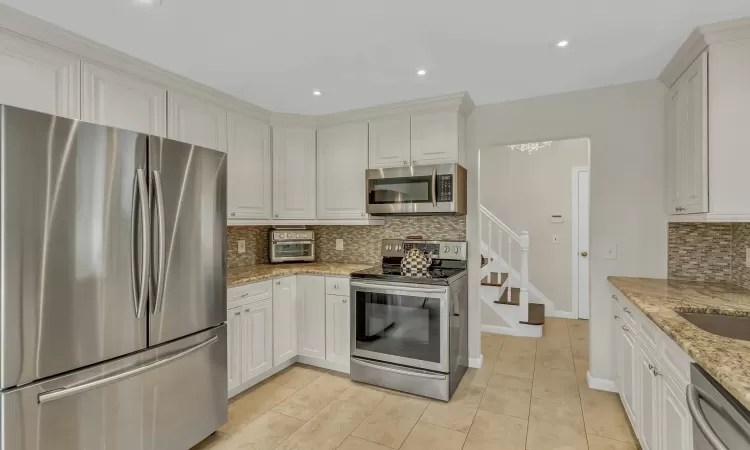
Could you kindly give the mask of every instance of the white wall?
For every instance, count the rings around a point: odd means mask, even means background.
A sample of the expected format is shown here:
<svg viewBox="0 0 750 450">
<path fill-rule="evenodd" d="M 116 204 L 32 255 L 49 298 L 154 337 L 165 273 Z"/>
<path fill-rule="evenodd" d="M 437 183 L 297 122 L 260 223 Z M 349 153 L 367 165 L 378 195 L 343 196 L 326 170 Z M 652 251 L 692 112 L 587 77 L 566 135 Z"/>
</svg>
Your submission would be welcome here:
<svg viewBox="0 0 750 450">
<path fill-rule="evenodd" d="M 589 166 L 589 144 L 586 138 L 553 141 L 549 146 L 530 153 L 518 151 L 504 145 L 481 149 L 480 168 L 480 202 L 515 232 L 528 231 L 530 239 L 529 262 L 529 281 L 553 302 L 557 312 L 573 312 L 572 289 L 572 223 L 572 167 Z M 517 271 L 520 267 L 520 247 L 513 245 L 512 264 Z M 551 223 L 552 214 L 562 214 L 563 223 Z M 558 235 L 558 242 L 553 244 L 552 235 Z M 508 251 L 507 244 L 503 249 L 504 253 Z M 482 236 L 486 236 L 487 230 L 483 230 Z M 493 242 L 498 238 L 496 233 Z"/>
<path fill-rule="evenodd" d="M 467 235 L 472 256 L 469 260 L 471 274 L 478 282 L 479 274 L 478 187 L 477 149 L 504 144 L 583 137 L 590 137 L 590 197 L 591 274 L 590 369 L 592 377 L 614 380 L 610 323 L 611 307 L 609 285 L 606 278 L 611 275 L 666 277 L 667 262 L 666 187 L 666 158 L 664 140 L 664 87 L 657 81 L 646 81 L 595 89 L 482 106 L 476 109 L 468 122 L 469 217 Z M 470 283 L 470 357 L 480 357 L 480 313 L 478 283 Z M 618 244 L 618 260 L 603 260 L 604 248 L 609 240 Z"/>
</svg>

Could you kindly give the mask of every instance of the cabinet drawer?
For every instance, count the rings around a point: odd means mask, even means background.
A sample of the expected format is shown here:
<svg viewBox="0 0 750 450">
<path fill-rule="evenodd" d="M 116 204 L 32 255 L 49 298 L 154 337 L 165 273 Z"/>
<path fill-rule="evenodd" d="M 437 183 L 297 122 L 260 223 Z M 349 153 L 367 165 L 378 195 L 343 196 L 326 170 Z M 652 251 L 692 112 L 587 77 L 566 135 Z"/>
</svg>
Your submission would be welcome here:
<svg viewBox="0 0 750 450">
<path fill-rule="evenodd" d="M 272 293 L 272 280 L 260 282 L 229 288 L 227 295 L 227 306 L 230 308 L 271 297 Z"/>
<path fill-rule="evenodd" d="M 345 277 L 326 277 L 326 294 L 346 296 L 350 296 L 350 279 Z"/>
</svg>

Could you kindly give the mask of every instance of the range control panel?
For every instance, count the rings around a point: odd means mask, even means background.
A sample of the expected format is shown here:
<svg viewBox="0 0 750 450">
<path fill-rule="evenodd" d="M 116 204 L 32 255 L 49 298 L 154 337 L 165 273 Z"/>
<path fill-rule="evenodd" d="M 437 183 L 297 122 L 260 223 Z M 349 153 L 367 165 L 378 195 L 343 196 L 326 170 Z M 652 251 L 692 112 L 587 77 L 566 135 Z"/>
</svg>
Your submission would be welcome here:
<svg viewBox="0 0 750 450">
<path fill-rule="evenodd" d="M 423 252 L 430 255 L 434 259 L 441 259 L 465 261 L 467 253 L 467 246 L 465 241 L 443 241 L 401 240 L 388 239 L 382 240 L 381 247 L 381 253 L 382 257 L 403 257 L 405 253 L 413 248 L 417 248 Z"/>
</svg>

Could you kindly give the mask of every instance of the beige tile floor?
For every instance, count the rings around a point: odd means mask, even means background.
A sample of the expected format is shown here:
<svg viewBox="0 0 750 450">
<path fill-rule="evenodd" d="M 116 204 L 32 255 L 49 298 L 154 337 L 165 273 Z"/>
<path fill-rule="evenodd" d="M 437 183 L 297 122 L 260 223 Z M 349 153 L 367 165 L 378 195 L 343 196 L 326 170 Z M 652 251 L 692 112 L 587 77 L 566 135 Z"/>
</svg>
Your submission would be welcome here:
<svg viewBox="0 0 750 450">
<path fill-rule="evenodd" d="M 634 450 L 636 442 L 617 394 L 589 390 L 585 381 L 588 364 L 588 323 L 584 321 L 548 318 L 544 328 L 545 337 L 538 339 L 482 334 L 482 349 L 485 363 L 481 369 L 469 369 L 450 403 L 435 401 L 351 382 L 346 376 L 309 366 L 295 365 L 230 401 L 228 424 L 192 450 L 289 450 L 298 449 L 331 450 L 386 450 L 390 449 L 471 450 Z"/>
</svg>

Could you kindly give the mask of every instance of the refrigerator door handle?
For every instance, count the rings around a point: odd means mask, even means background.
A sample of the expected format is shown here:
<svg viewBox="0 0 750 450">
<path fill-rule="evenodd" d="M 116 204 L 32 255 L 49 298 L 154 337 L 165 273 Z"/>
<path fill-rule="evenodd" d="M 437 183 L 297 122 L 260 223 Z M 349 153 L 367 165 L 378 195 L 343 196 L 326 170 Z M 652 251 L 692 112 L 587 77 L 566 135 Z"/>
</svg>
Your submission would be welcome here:
<svg viewBox="0 0 750 450">
<path fill-rule="evenodd" d="M 142 234 L 141 271 L 139 284 L 138 303 L 136 310 L 136 318 L 142 317 L 144 307 L 148 292 L 148 286 L 150 266 L 151 232 L 149 224 L 150 220 L 146 181 L 143 169 L 136 169 L 136 176 L 139 194 Z"/>
<path fill-rule="evenodd" d="M 163 301 L 166 266 L 166 237 L 163 194 L 161 175 L 159 171 L 152 171 L 153 183 L 155 189 L 158 231 L 158 257 L 157 280 L 155 297 L 154 313 L 161 312 Z"/>
<path fill-rule="evenodd" d="M 129 371 L 87 383 L 67 388 L 63 388 L 52 390 L 38 395 L 38 403 L 42 404 L 74 395 L 98 388 L 136 376 L 163 366 L 168 364 L 211 345 L 219 340 L 219 336 L 215 335 L 210 338 L 198 344 L 176 354 L 158 361 L 137 368 Z"/>
</svg>

